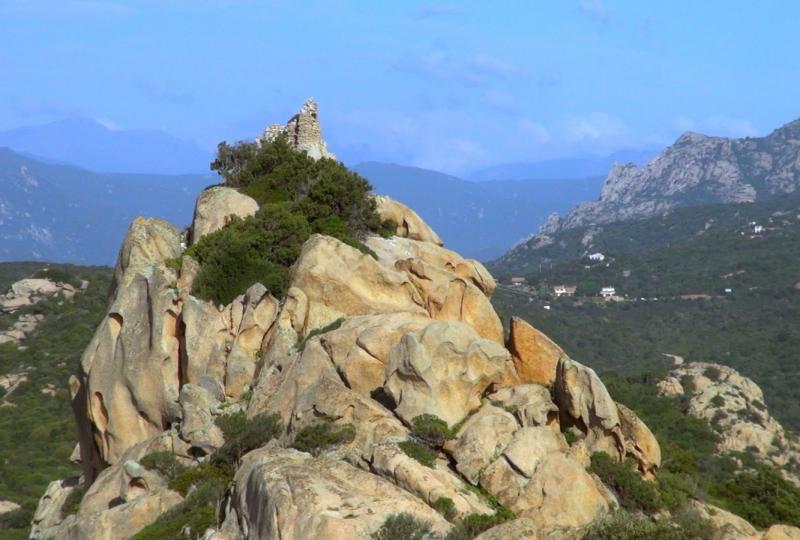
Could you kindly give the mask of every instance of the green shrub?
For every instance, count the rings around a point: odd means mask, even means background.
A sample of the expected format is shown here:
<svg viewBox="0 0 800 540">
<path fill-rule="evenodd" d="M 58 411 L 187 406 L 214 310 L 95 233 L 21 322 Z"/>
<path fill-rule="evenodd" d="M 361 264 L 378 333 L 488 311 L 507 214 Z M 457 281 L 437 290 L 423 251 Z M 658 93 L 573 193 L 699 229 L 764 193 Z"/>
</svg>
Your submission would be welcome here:
<svg viewBox="0 0 800 540">
<path fill-rule="evenodd" d="M 301 451 L 308 452 L 316 455 L 322 450 L 336 445 L 348 443 L 354 440 L 356 432 L 355 427 L 349 423 L 344 425 L 338 426 L 328 419 L 323 421 L 308 425 L 300 429 L 295 436 L 293 443 L 293 447 Z"/>
<path fill-rule="evenodd" d="M 412 439 L 398 443 L 399 448 L 407 455 L 422 464 L 428 467 L 433 468 L 438 453 L 433 451 L 426 446 L 415 440 Z"/>
<path fill-rule="evenodd" d="M 33 509 L 22 507 L 12 511 L 0 514 L 0 536 L 2 536 L 10 529 L 27 529 L 31 523 L 34 514 Z M 23 538 L 27 538 L 26 534 Z"/>
<path fill-rule="evenodd" d="M 446 422 L 434 415 L 430 414 L 425 414 L 414 417 L 412 421 L 412 434 L 421 441 L 432 448 L 441 448 L 446 441 L 453 438 L 453 434 Z"/>
<path fill-rule="evenodd" d="M 630 461 L 617 462 L 604 452 L 597 452 L 591 455 L 590 471 L 599 476 L 602 481 L 618 493 L 622 506 L 630 510 L 640 510 L 651 513 L 663 508 L 663 502 L 657 487 L 654 483 L 645 481 L 636 470 Z"/>
<path fill-rule="evenodd" d="M 497 512 L 493 514 L 483 514 L 473 513 L 466 516 L 453 527 L 446 537 L 446 540 L 469 540 L 477 536 L 483 532 L 510 519 L 513 519 L 513 513 L 511 518 L 501 512 Z"/>
<path fill-rule="evenodd" d="M 407 513 L 391 514 L 376 532 L 371 535 L 372 540 L 423 540 L 429 538 L 433 531 L 429 523 L 421 520 L 410 514 Z"/>
<path fill-rule="evenodd" d="M 226 415 L 233 418 L 227 418 L 224 414 L 217 421 L 226 437 L 225 444 L 212 455 L 212 463 L 223 463 L 235 467 L 245 453 L 263 446 L 272 439 L 278 437 L 283 430 L 279 414 L 263 414 L 248 420 L 243 420 L 244 412 L 239 415 Z"/>
<path fill-rule="evenodd" d="M 229 484 L 233 477 L 234 473 L 233 469 L 227 463 L 214 463 L 207 461 L 195 467 L 187 467 L 171 479 L 168 484 L 169 488 L 179 493 L 185 497 L 189 492 L 192 487 L 196 487 L 210 481 L 217 481 L 226 486 Z"/>
<path fill-rule="evenodd" d="M 187 467 L 178 462 L 176 457 L 171 451 L 157 451 L 149 454 L 140 459 L 138 463 L 147 469 L 155 471 L 159 473 L 167 479 L 170 480 L 181 474 Z"/>
<path fill-rule="evenodd" d="M 270 204 L 261 207 L 255 216 L 244 219 L 233 217 L 225 227 L 201 238 L 199 242 L 188 249 L 186 253 L 200 262 L 201 268 L 193 285 L 192 293 L 201 298 L 220 304 L 227 304 L 256 282 L 260 282 L 278 297 L 283 295 L 288 285 L 289 268 L 300 253 L 300 248 L 312 231 L 304 216 L 292 212 L 285 206 Z"/>
<path fill-rule="evenodd" d="M 131 540 L 178 540 L 186 538 L 199 538 L 207 528 L 216 526 L 218 509 L 227 489 L 227 483 L 217 479 L 212 479 L 198 485 L 185 500 L 158 517 L 156 521 L 143 529 L 137 534 L 133 536 Z"/>
<path fill-rule="evenodd" d="M 635 515 L 621 510 L 591 525 L 583 537 L 583 540 L 705 540 L 712 537 L 712 531 L 710 523 L 693 512 L 681 512 L 671 519 L 667 518 L 653 519 L 640 515 Z"/>
<path fill-rule="evenodd" d="M 332 236 L 376 258 L 376 254 L 360 241 L 366 232 L 386 233 L 391 224 L 382 222 L 377 214 L 375 202 L 369 195 L 371 187 L 367 181 L 334 160 L 328 159 L 313 160 L 306 153 L 293 150 L 284 137 L 268 143 L 241 143 L 231 146 L 221 142 L 212 168 L 222 175 L 226 184 L 238 188 L 258 202 L 261 207 L 255 216 L 244 219 L 235 218 L 222 229 L 204 237 L 186 252 L 202 265 L 193 287 L 193 294 L 225 305 L 255 282 L 262 282 L 277 298 L 284 295 L 288 282 L 289 268 L 299 254 L 302 245 L 312 232 Z"/>
<path fill-rule="evenodd" d="M 703 373 L 705 377 L 713 381 L 719 381 L 722 376 L 722 371 L 718 367 L 714 366 L 710 366 L 705 369 Z"/>
<path fill-rule="evenodd" d="M 733 475 L 726 480 L 709 487 L 709 493 L 720 506 L 746 519 L 758 528 L 766 528 L 777 523 L 800 526 L 800 489 L 783 478 L 775 468 L 765 465 L 754 465 L 752 469 Z"/>
<path fill-rule="evenodd" d="M 568 430 L 563 432 L 563 434 L 568 445 L 572 446 L 576 441 L 577 443 L 577 436 L 572 430 Z"/>
<path fill-rule="evenodd" d="M 67 496 L 61 508 L 61 513 L 63 517 L 78 513 L 80 505 L 85 494 L 85 488 L 83 484 L 79 484 L 74 487 Z"/>
<path fill-rule="evenodd" d="M 338 329 L 344 322 L 344 318 L 340 318 L 321 328 L 315 328 L 297 343 L 296 348 L 300 351 L 304 350 L 306 344 L 313 338 Z"/>
<path fill-rule="evenodd" d="M 449 521 L 453 520 L 457 513 L 453 500 L 447 497 L 438 497 L 432 505 L 433 509 L 439 513 Z"/>
<path fill-rule="evenodd" d="M 716 407 L 721 407 L 725 405 L 725 400 L 721 395 L 717 394 L 711 400 L 710 404 Z"/>
</svg>

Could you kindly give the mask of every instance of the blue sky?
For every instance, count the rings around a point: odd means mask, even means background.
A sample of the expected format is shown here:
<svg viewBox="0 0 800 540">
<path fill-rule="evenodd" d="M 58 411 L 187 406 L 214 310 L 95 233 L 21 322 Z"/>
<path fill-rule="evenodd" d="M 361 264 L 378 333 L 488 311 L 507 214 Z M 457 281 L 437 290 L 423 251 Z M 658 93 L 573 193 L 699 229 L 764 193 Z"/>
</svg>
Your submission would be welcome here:
<svg viewBox="0 0 800 540">
<path fill-rule="evenodd" d="M 309 95 L 318 100 L 328 145 L 345 160 L 378 159 L 460 173 L 494 163 L 607 153 L 620 149 L 665 146 L 686 129 L 728 136 L 759 135 L 800 116 L 800 47 L 797 37 L 800 3 L 784 1 L 625 1 L 601 0 L 449 3 L 349 1 L 294 2 L 183 0 L 0 0 L 0 130 L 73 116 L 91 117 L 120 129 L 157 128 L 213 149 L 217 141 L 254 137 L 269 122 L 285 121 Z"/>
</svg>

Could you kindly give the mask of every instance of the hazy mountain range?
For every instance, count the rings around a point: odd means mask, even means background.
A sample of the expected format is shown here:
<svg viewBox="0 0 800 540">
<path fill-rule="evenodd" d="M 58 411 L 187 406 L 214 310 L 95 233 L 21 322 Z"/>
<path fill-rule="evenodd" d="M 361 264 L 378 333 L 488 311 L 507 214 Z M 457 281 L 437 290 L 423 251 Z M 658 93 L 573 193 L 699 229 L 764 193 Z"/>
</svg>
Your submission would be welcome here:
<svg viewBox="0 0 800 540">
<path fill-rule="evenodd" d="M 90 264 L 111 264 L 115 259 L 117 250 L 130 222 L 138 215 L 160 217 L 177 224 L 188 224 L 191 219 L 196 193 L 215 181 L 210 175 L 184 175 L 180 176 L 94 173 L 71 165 L 45 163 L 16 153 L 6 148 L 0 148 L 0 261 L 41 260 Z"/>
<path fill-rule="evenodd" d="M 154 174 L 208 173 L 212 155 L 195 143 L 182 140 L 159 130 L 112 130 L 96 121 L 82 118 L 72 118 L 42 125 L 23 127 L 0 133 L 0 145 L 41 160 L 72 164 L 91 170 L 101 172 Z"/>
<path fill-rule="evenodd" d="M 469 257 L 486 260 L 499 256 L 516 243 L 530 236 L 544 221 L 550 213 L 571 207 L 579 202 L 596 197 L 603 180 L 601 176 L 579 179 L 541 180 L 518 180 L 487 182 L 472 182 L 434 171 L 385 163 L 369 162 L 356 165 L 352 168 L 371 182 L 377 193 L 388 195 L 411 207 L 440 234 L 447 246 Z"/>
<path fill-rule="evenodd" d="M 659 149 L 653 148 L 642 150 L 621 150 L 606 156 L 565 158 L 533 162 L 499 164 L 478 170 L 468 175 L 466 179 L 479 181 L 498 180 L 519 180 L 535 178 L 540 179 L 584 178 L 592 176 L 605 176 L 614 164 L 632 163 L 642 166 L 659 153 Z"/>
</svg>

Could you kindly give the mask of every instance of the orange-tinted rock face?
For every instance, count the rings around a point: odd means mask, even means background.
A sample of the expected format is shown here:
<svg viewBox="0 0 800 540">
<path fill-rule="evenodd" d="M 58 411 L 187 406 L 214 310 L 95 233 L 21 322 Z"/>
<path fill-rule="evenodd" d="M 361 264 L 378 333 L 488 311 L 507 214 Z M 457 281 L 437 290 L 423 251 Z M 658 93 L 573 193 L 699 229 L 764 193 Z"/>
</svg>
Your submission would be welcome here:
<svg viewBox="0 0 800 540">
<path fill-rule="evenodd" d="M 556 378 L 556 368 L 559 360 L 567 356 L 563 350 L 545 335 L 520 318 L 512 317 L 508 344 L 517 372 L 522 383 L 535 383 L 550 386 Z"/>
</svg>

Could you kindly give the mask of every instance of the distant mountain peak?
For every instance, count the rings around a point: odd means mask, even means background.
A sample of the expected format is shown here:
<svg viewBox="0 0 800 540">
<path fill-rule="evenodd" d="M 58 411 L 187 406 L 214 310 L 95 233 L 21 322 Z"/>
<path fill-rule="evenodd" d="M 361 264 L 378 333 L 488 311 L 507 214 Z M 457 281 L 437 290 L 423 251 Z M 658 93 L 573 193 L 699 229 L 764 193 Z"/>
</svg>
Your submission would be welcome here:
<svg viewBox="0 0 800 540">
<path fill-rule="evenodd" d="M 657 157 L 641 168 L 631 164 L 613 166 L 607 177 L 599 200 L 580 204 L 555 224 L 551 223 L 539 233 L 548 235 L 557 230 L 643 218 L 659 215 L 673 208 L 702 204 L 751 202 L 792 192 L 800 187 L 800 118 L 779 128 L 766 137 L 734 139 L 706 135 L 690 131 L 683 134 Z"/>
<path fill-rule="evenodd" d="M 178 174 L 206 172 L 213 155 L 192 142 L 186 141 L 159 130 L 113 130 L 95 119 L 82 117 L 69 117 L 44 124 L 21 127 L 0 133 L 0 146 L 7 146 L 16 152 L 34 157 L 42 161 L 73 164 L 90 170 L 101 172 L 152 174 Z"/>
</svg>

